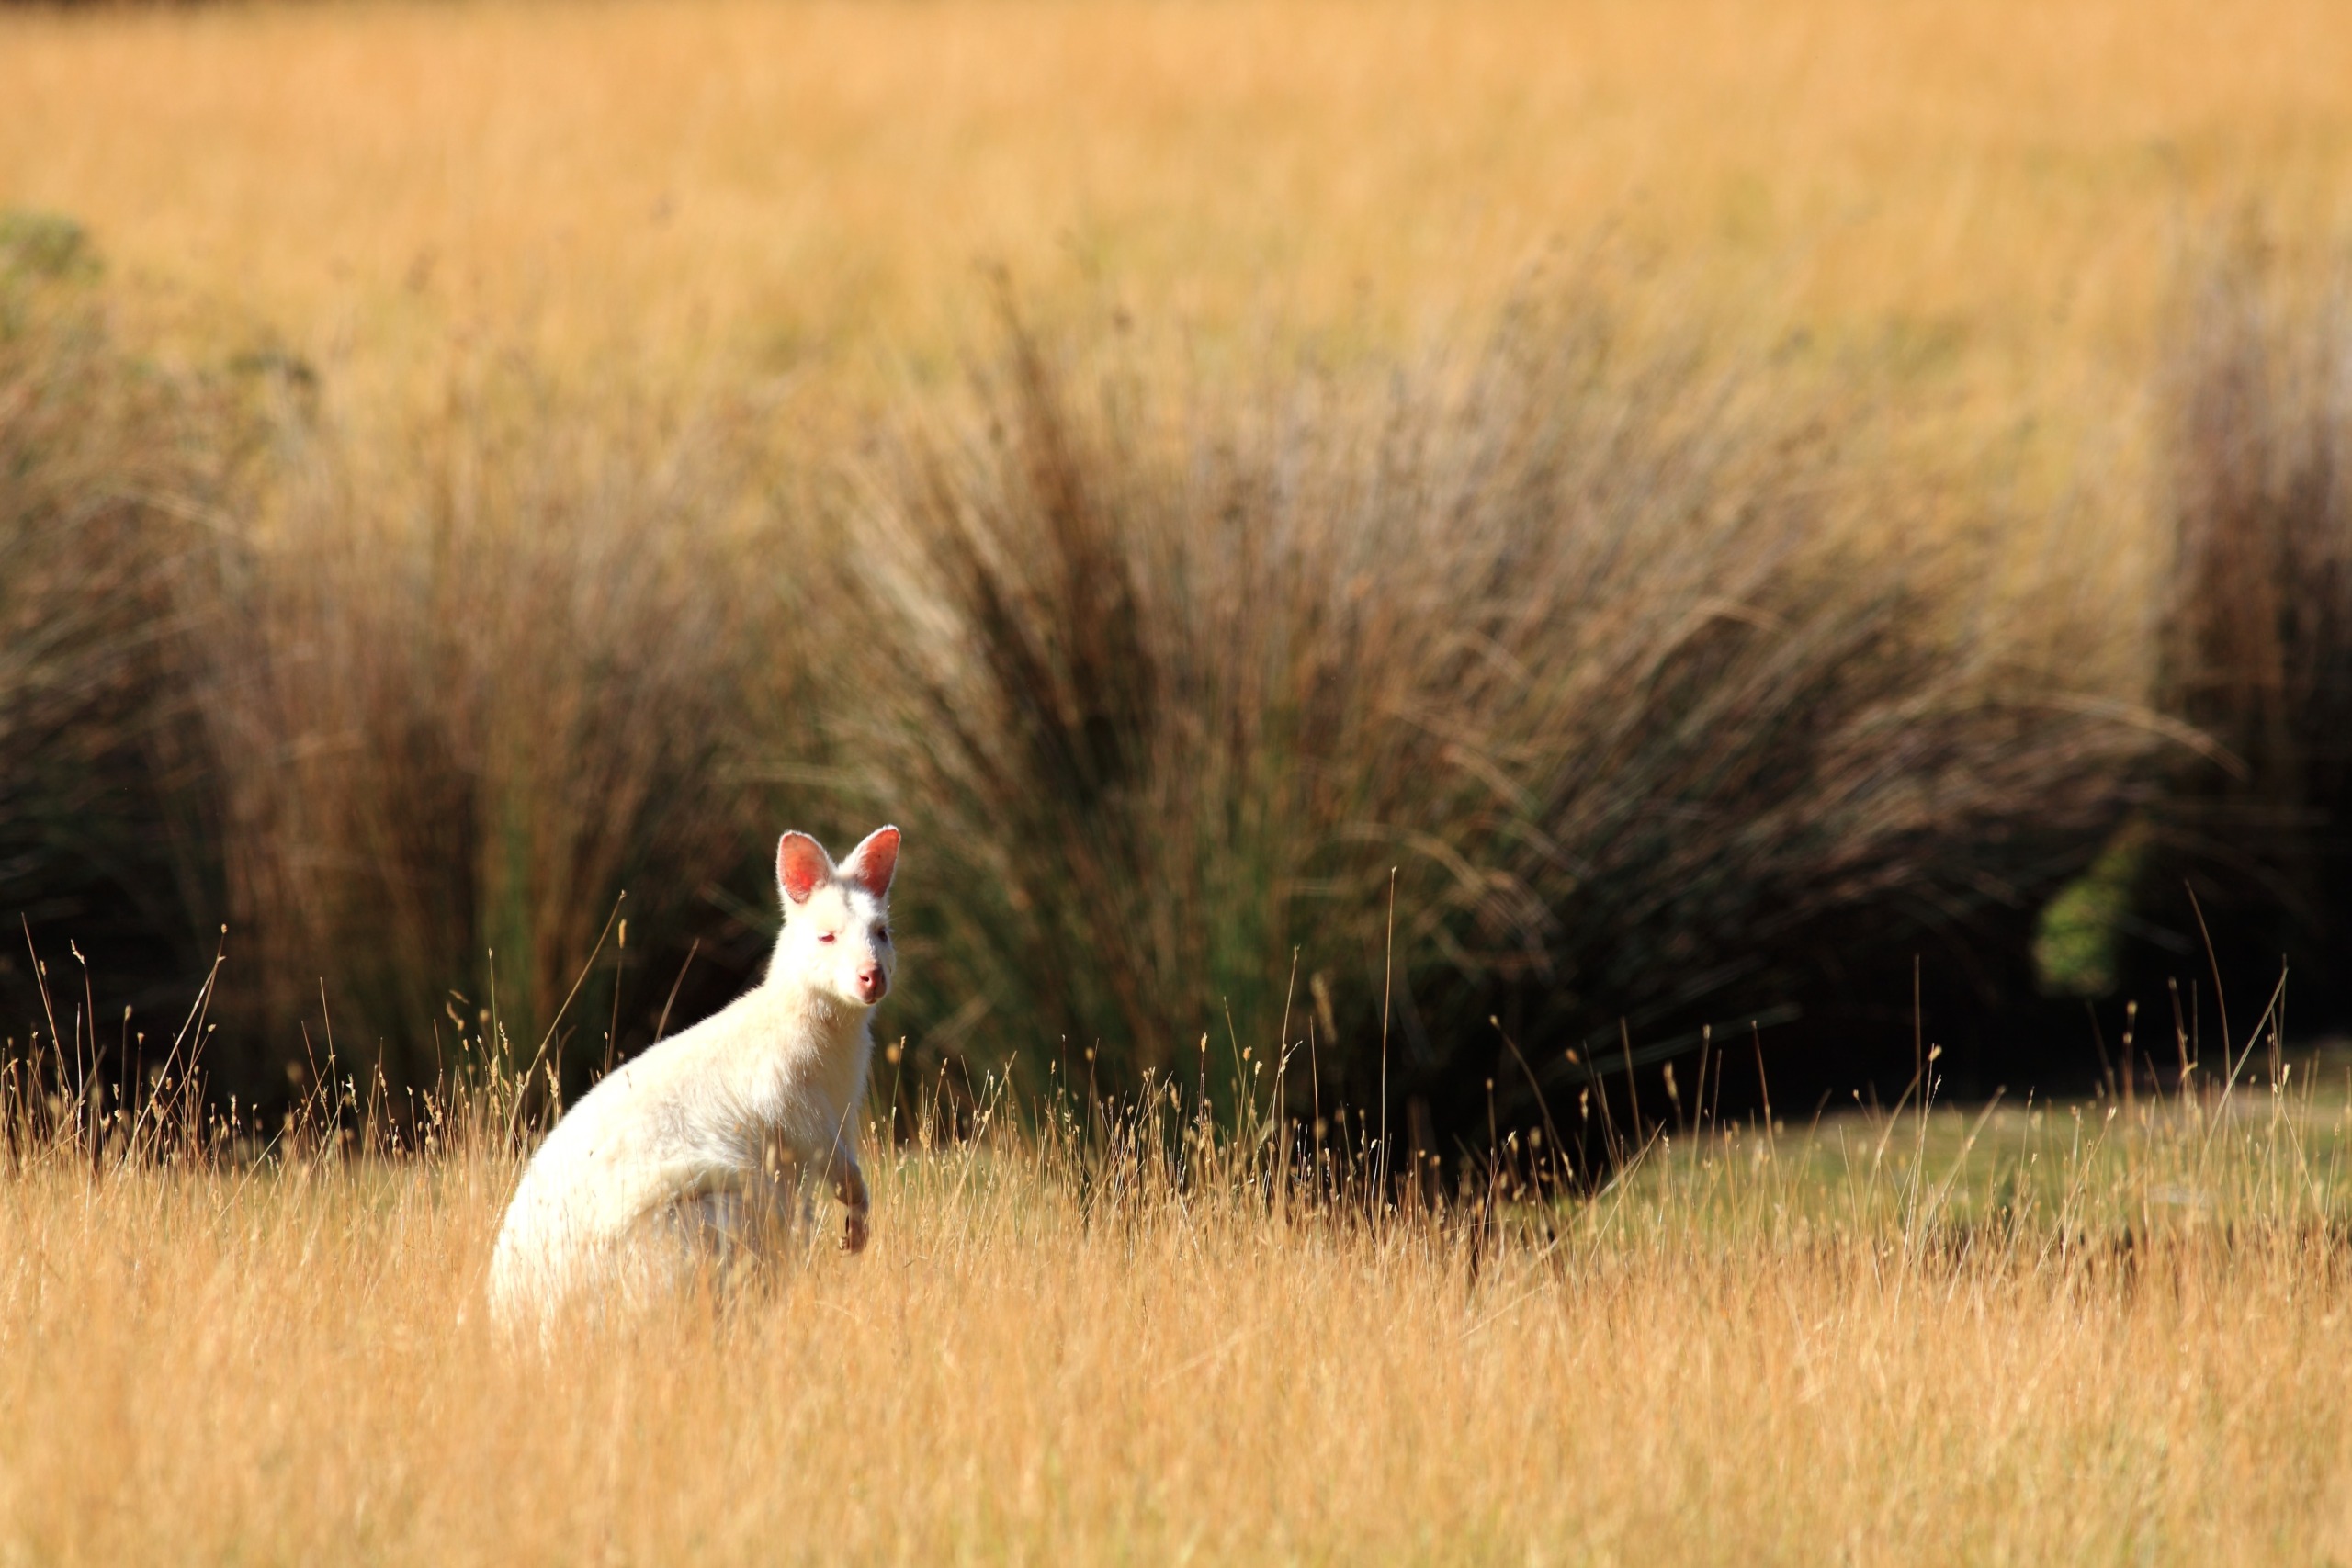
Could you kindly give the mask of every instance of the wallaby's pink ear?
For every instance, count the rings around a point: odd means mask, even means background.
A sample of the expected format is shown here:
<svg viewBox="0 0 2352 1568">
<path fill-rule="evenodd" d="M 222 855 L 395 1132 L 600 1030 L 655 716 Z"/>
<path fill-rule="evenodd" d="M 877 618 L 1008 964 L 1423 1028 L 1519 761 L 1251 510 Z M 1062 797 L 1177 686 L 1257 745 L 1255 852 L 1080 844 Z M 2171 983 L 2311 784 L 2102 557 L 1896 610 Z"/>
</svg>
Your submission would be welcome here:
<svg viewBox="0 0 2352 1568">
<path fill-rule="evenodd" d="M 806 834 L 792 830 L 781 836 L 777 855 L 777 877 L 782 893 L 793 904 L 805 903 L 813 892 L 832 877 L 834 869 L 828 853 L 817 840 Z"/>
<path fill-rule="evenodd" d="M 894 826 L 884 826 L 864 840 L 842 865 L 842 880 L 861 887 L 878 898 L 887 897 L 893 880 L 900 842 L 900 830 Z"/>
</svg>

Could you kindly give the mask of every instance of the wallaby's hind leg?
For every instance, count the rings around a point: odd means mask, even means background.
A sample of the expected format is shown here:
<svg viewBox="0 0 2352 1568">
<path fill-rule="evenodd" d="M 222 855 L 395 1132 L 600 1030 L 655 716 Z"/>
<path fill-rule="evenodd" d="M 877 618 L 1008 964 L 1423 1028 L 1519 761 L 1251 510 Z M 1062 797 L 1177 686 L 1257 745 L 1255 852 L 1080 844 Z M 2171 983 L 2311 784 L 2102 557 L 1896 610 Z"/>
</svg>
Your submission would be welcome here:
<svg viewBox="0 0 2352 1568">
<path fill-rule="evenodd" d="M 650 1215 L 640 1227 L 634 1247 L 650 1273 L 666 1272 L 679 1284 L 702 1278 L 725 1291 L 791 1260 L 800 1204 L 796 1187 L 762 1187 L 706 1192 L 674 1202 Z"/>
</svg>

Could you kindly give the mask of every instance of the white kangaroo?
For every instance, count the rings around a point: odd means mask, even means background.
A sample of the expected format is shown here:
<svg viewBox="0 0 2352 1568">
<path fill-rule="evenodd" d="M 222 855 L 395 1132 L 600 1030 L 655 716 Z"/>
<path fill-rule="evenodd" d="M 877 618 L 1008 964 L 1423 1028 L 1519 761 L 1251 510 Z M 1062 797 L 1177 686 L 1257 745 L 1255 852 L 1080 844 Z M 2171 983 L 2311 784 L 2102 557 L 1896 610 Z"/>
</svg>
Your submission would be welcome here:
<svg viewBox="0 0 2352 1568">
<path fill-rule="evenodd" d="M 886 826 L 870 834 L 840 866 L 811 836 L 787 831 L 778 843 L 777 874 L 785 919 L 764 979 L 720 1012 L 645 1052 L 605 1078 L 563 1115 L 526 1168 L 498 1236 L 488 1281 L 492 1314 L 505 1324 L 545 1323 L 576 1291 L 644 1284 L 763 1251 L 805 1213 L 802 1175 L 827 1180 L 846 1207 L 843 1247 L 860 1251 L 867 1238 L 868 1191 L 854 1149 L 872 1048 L 870 1011 L 888 992 L 896 968 L 887 906 L 899 849 L 899 829 Z"/>
</svg>

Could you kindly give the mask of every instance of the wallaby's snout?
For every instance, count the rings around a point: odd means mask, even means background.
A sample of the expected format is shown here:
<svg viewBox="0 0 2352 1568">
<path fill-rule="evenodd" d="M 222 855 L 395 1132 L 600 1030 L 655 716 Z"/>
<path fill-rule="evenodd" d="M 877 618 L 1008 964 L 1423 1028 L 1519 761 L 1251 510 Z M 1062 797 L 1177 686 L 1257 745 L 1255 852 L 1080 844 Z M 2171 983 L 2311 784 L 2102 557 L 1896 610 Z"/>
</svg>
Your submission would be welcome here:
<svg viewBox="0 0 2352 1568">
<path fill-rule="evenodd" d="M 888 990 L 889 979 L 878 961 L 869 961 L 858 967 L 854 978 L 859 1000 L 869 1006 L 878 1003 Z"/>
</svg>

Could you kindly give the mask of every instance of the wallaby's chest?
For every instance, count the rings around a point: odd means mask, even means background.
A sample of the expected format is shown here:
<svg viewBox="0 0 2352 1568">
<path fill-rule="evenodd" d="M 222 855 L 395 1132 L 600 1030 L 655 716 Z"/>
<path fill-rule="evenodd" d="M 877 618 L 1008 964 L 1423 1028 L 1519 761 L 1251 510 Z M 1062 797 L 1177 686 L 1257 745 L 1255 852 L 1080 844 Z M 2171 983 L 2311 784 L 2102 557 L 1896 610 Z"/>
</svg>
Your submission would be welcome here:
<svg viewBox="0 0 2352 1568">
<path fill-rule="evenodd" d="M 863 1029 L 780 1032 L 756 1060 L 739 1109 L 754 1138 L 780 1134 L 797 1144 L 829 1144 L 836 1122 L 859 1097 L 866 1049 Z"/>
</svg>

